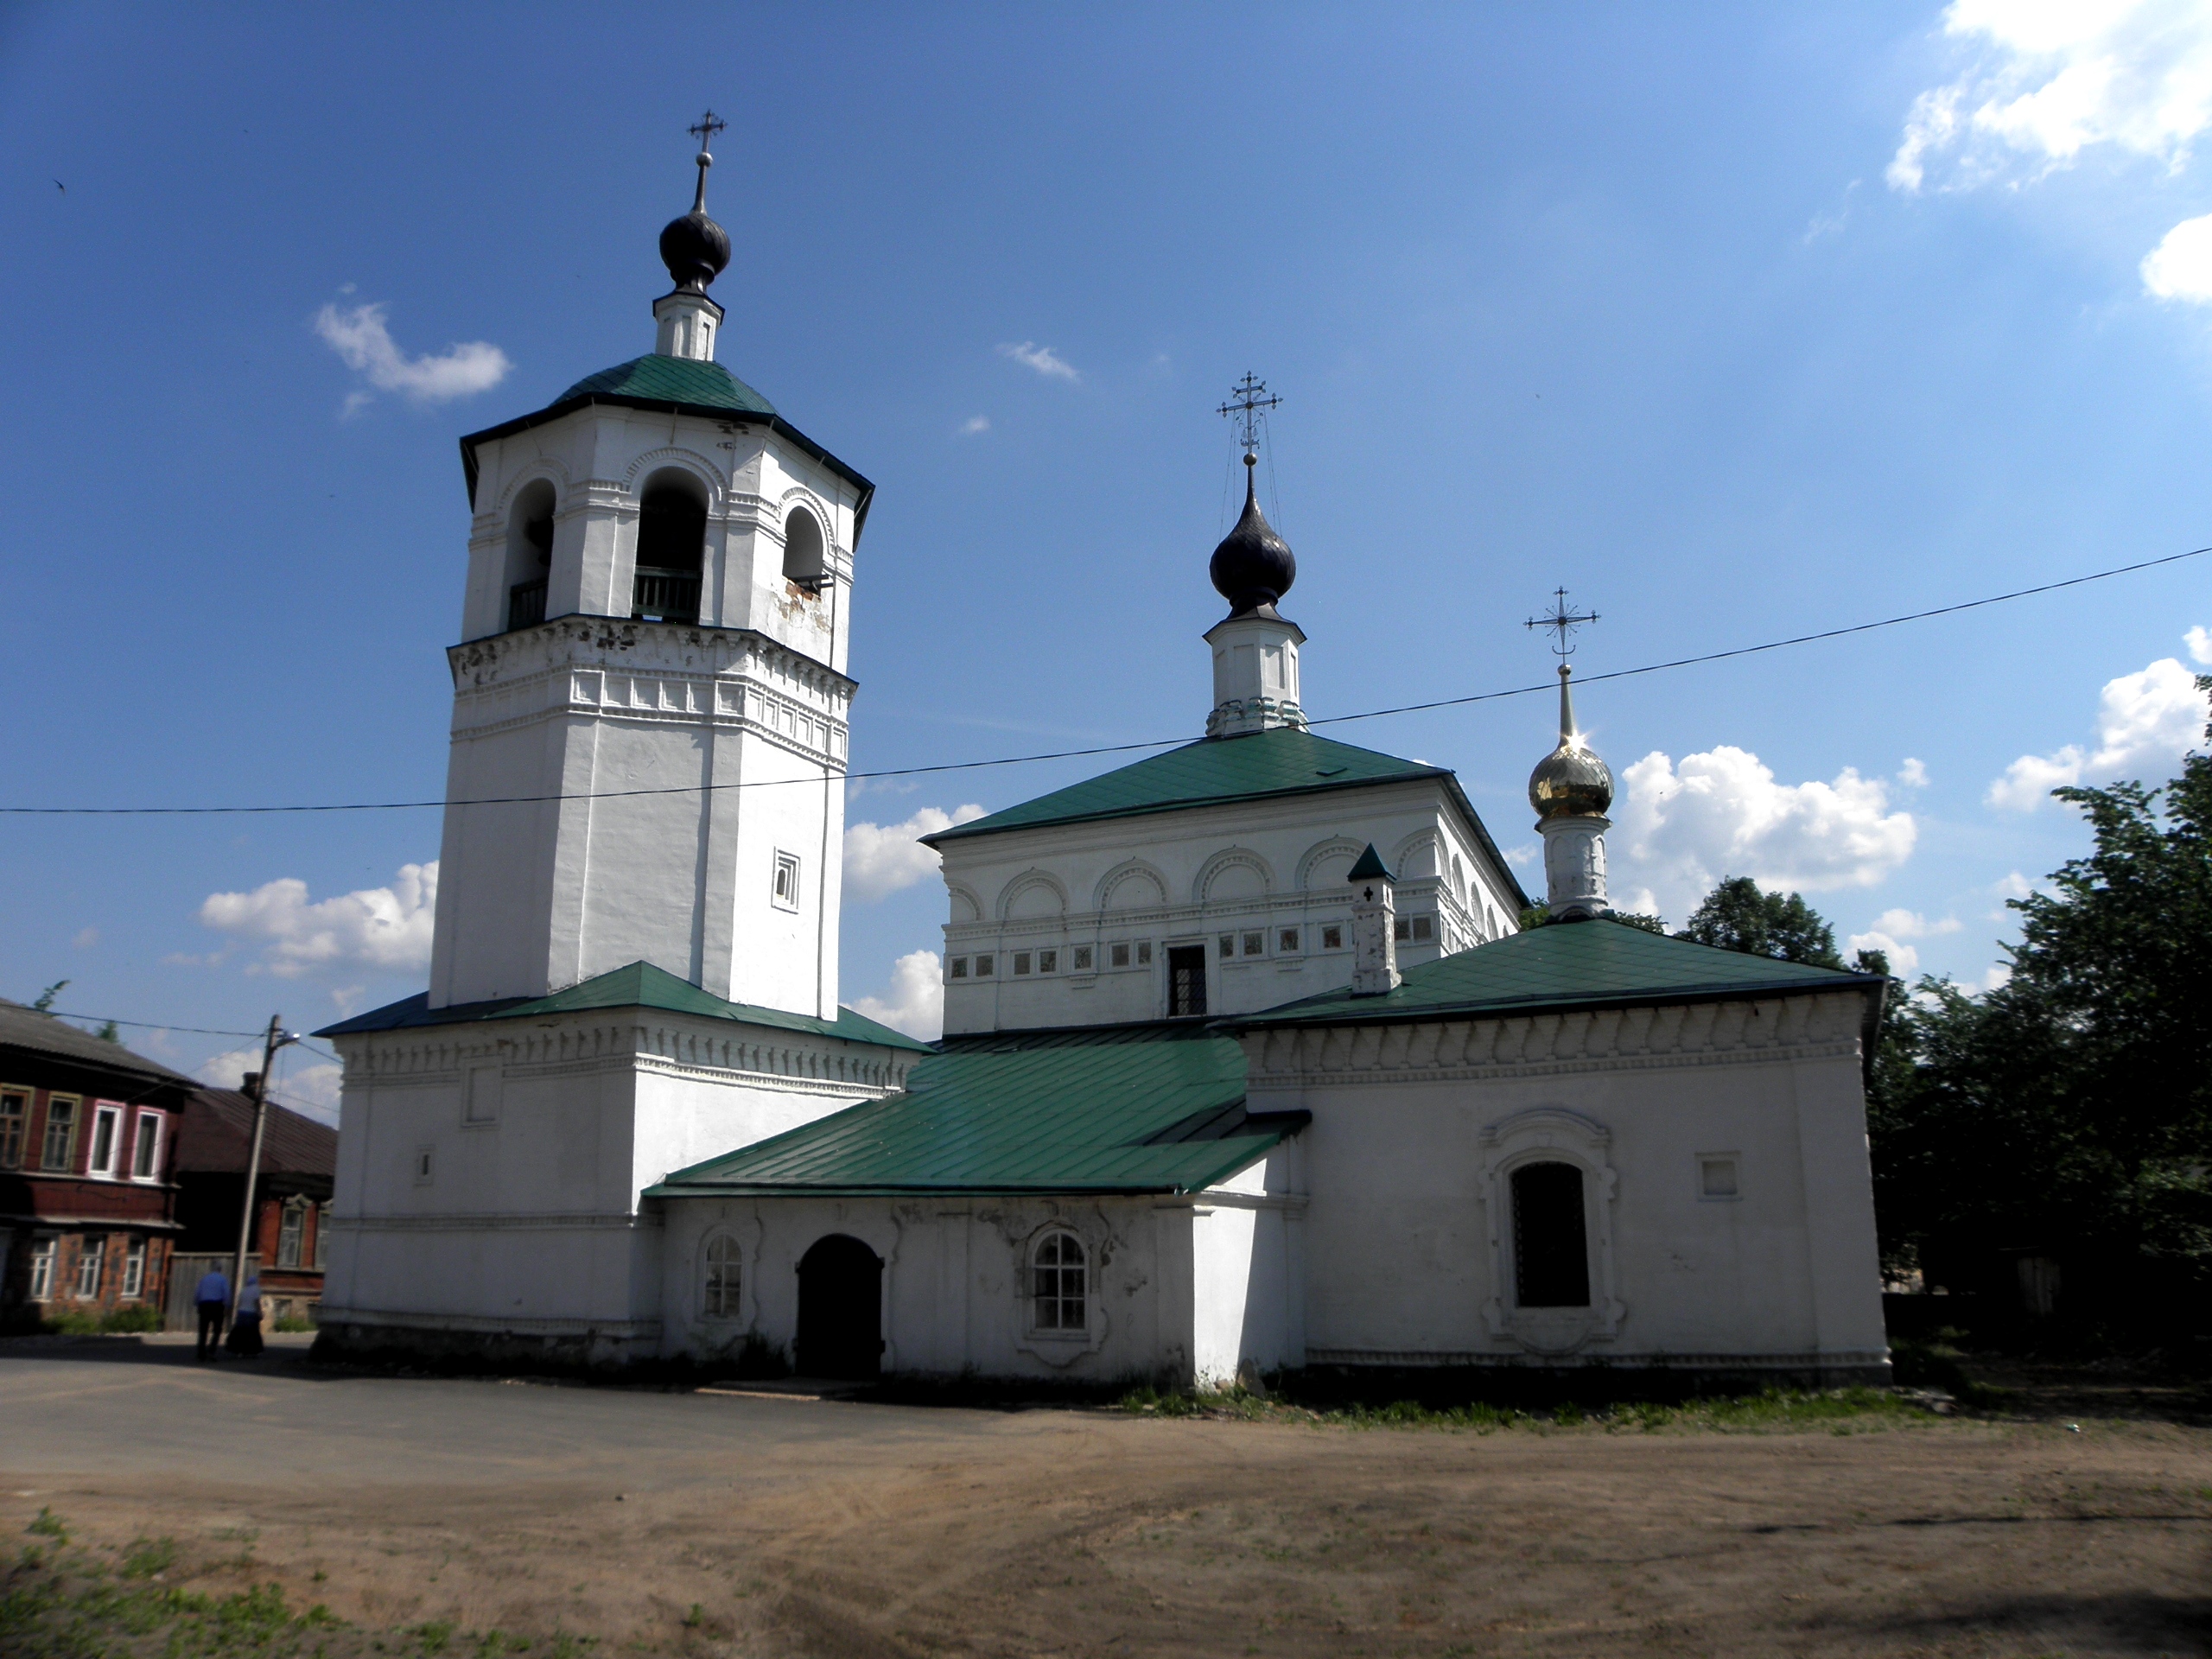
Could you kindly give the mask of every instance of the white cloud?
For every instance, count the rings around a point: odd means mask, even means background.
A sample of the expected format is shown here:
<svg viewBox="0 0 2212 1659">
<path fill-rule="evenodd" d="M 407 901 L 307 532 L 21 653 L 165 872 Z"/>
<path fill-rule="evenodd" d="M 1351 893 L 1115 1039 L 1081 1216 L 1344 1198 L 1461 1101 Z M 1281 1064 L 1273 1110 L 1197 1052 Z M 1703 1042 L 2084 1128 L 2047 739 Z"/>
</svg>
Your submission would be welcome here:
<svg viewBox="0 0 2212 1659">
<path fill-rule="evenodd" d="M 2071 743 L 2051 753 L 2021 755 L 1988 788 L 1985 799 L 1993 806 L 2023 811 L 2035 810 L 2054 788 L 2085 782 L 2101 783 L 2174 763 L 2204 735 L 2207 716 L 2206 697 L 2196 688 L 2194 675 L 2176 658 L 2156 660 L 2139 672 L 2119 677 L 2103 686 L 2099 713 L 2097 746 L 2093 751 Z"/>
<path fill-rule="evenodd" d="M 1503 855 L 1509 863 L 1516 867 L 1526 868 L 1541 861 L 1542 849 L 1540 843 L 1524 843 L 1503 849 Z"/>
<path fill-rule="evenodd" d="M 2145 291 L 2157 298 L 2200 303 L 2212 302 L 2212 213 L 2182 221 L 2174 226 L 2141 263 L 2140 272 Z"/>
<path fill-rule="evenodd" d="M 942 864 L 938 855 L 916 838 L 986 817 L 985 808 L 972 803 L 957 807 L 950 814 L 934 807 L 922 807 L 904 823 L 886 826 L 866 821 L 854 823 L 846 829 L 843 847 L 843 886 L 846 895 L 865 901 L 877 899 L 937 874 Z"/>
<path fill-rule="evenodd" d="M 1913 788 L 1923 787 L 1928 783 L 1928 773 L 1924 765 L 1919 759 L 1908 757 L 1904 761 L 1897 775 L 1897 782 L 1903 786 Z"/>
<path fill-rule="evenodd" d="M 274 880 L 251 893 L 212 893 L 202 904 L 198 918 L 204 925 L 245 939 L 266 942 L 261 966 L 278 977 L 295 978 L 316 968 L 340 963 L 396 973 L 425 973 L 430 957 L 438 863 L 402 866 L 392 885 L 309 902 L 307 883 L 294 877 Z"/>
<path fill-rule="evenodd" d="M 420 404 L 436 404 L 476 394 L 497 385 L 512 369 L 512 362 L 498 346 L 481 340 L 454 344 L 443 353 L 408 358 L 391 338 L 382 303 L 368 303 L 342 310 L 334 304 L 324 304 L 313 321 L 316 333 L 349 367 L 365 375 L 372 387 L 401 393 Z M 357 390 L 348 396 L 345 410 L 348 415 L 370 400 L 370 393 Z"/>
<path fill-rule="evenodd" d="M 2102 146 L 2180 168 L 2193 141 L 2212 124 L 2212 8 L 2195 0 L 1958 0 L 1943 13 L 1943 29 L 1970 57 L 1954 80 L 1921 92 L 1910 108 L 1898 149 L 1885 175 L 1895 189 L 1914 194 L 1933 181 L 1939 189 L 1964 189 L 2000 181 L 2018 184 L 2074 163 L 2085 151 Z"/>
<path fill-rule="evenodd" d="M 1845 944 L 1846 960 L 1850 961 L 1856 952 L 1864 950 L 1880 950 L 1886 959 L 1891 974 L 1901 978 L 1916 973 L 1919 964 L 1919 956 L 1916 948 L 1878 930 L 1849 936 Z"/>
<path fill-rule="evenodd" d="M 976 435 L 990 429 L 992 423 L 987 416 L 980 414 L 969 417 L 958 429 L 963 435 Z"/>
<path fill-rule="evenodd" d="M 942 1034 L 943 1015 L 942 962 L 938 953 L 924 949 L 899 957 L 894 964 L 885 998 L 862 997 L 854 1005 L 857 1013 L 922 1040 L 934 1040 Z"/>
<path fill-rule="evenodd" d="M 1779 783 L 1756 755 L 1730 745 L 1674 761 L 1656 750 L 1623 773 L 1627 793 L 1613 849 L 1624 882 L 1642 880 L 1661 899 L 1662 914 L 1687 914 L 1724 875 L 1749 875 L 1764 887 L 1813 891 L 1874 884 L 1910 856 L 1918 830 L 1910 814 L 1891 810 L 1887 783 L 1847 768 L 1832 782 Z"/>
<path fill-rule="evenodd" d="M 1893 973 L 1903 977 L 1916 972 L 1919 965 L 1919 954 L 1910 940 L 1958 932 L 1963 925 L 1954 917 L 1931 922 L 1921 914 L 1901 908 L 1892 908 L 1879 915 L 1867 931 L 1850 936 L 1846 942 L 1846 954 L 1864 949 L 1880 950 L 1887 957 Z"/>
<path fill-rule="evenodd" d="M 73 937 L 73 945 L 79 950 L 91 949 L 99 944 L 100 935 L 98 927 L 87 925 Z"/>
<path fill-rule="evenodd" d="M 2212 666 L 2212 630 L 2202 626 L 2192 626 L 2184 637 L 2186 645 L 2192 659 L 2200 665 Z"/>
<path fill-rule="evenodd" d="M 339 1065 L 318 1060 L 302 1065 L 293 1052 L 279 1051 L 270 1099 L 334 1127 L 338 1122 L 342 1072 Z M 214 1056 L 195 1069 L 194 1075 L 211 1087 L 238 1090 L 245 1073 L 259 1070 L 264 1054 L 260 1045 L 257 1044 Z"/>
<path fill-rule="evenodd" d="M 1834 210 L 1816 213 L 1809 222 L 1801 239 L 1802 245 L 1808 246 L 1825 237 L 1841 233 L 1848 221 L 1852 200 L 1862 181 L 1855 178 L 1847 186 L 1840 202 Z"/>
<path fill-rule="evenodd" d="M 1080 381 L 1080 374 L 1072 365 L 1057 355 L 1052 347 L 1039 346 L 1030 340 L 1015 344 L 1001 344 L 997 349 L 1001 354 L 1026 365 L 1047 378 L 1062 378 L 1071 382 Z"/>
</svg>

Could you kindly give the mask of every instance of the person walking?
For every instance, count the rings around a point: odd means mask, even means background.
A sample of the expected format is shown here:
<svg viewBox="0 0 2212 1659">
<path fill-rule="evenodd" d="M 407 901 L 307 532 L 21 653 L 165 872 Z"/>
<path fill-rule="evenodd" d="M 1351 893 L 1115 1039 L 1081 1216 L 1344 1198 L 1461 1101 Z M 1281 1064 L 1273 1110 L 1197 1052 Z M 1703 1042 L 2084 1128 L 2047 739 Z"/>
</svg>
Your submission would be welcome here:
<svg viewBox="0 0 2212 1659">
<path fill-rule="evenodd" d="M 219 1357 L 230 1290 L 229 1280 L 219 1266 L 213 1266 L 200 1278 L 194 1293 L 198 1318 L 198 1338 L 197 1358 L 203 1363 Z"/>
<path fill-rule="evenodd" d="M 263 1351 L 261 1290 L 257 1274 L 250 1270 L 238 1296 L 237 1308 L 228 1344 L 232 1351 L 244 1357 L 257 1357 Z"/>
</svg>

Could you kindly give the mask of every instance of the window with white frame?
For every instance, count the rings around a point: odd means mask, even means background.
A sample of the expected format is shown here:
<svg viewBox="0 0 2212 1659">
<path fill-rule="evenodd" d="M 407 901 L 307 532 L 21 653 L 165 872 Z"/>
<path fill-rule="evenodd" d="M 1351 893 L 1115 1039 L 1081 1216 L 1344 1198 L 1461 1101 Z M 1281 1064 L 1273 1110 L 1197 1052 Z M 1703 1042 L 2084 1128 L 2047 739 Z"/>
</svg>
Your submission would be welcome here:
<svg viewBox="0 0 2212 1659">
<path fill-rule="evenodd" d="M 92 1139 L 88 1166 L 88 1173 L 101 1176 L 113 1176 L 122 1122 L 121 1108 L 112 1105 L 96 1105 L 93 1114 Z"/>
<path fill-rule="evenodd" d="M 1224 961 L 1232 958 L 1235 955 L 1236 938 L 1232 933 L 1219 936 L 1217 942 L 1218 957 Z"/>
<path fill-rule="evenodd" d="M 29 1116 L 30 1095 L 28 1090 L 0 1090 L 0 1169 L 21 1168 L 24 1137 Z"/>
<path fill-rule="evenodd" d="M 1139 941 L 1136 946 L 1136 961 L 1139 966 L 1150 965 L 1153 960 L 1153 946 L 1150 941 Z"/>
<path fill-rule="evenodd" d="M 1033 1255 L 1032 1285 L 1033 1328 L 1039 1331 L 1081 1332 L 1087 1330 L 1087 1256 L 1082 1243 L 1071 1233 L 1053 1230 L 1039 1242 Z"/>
<path fill-rule="evenodd" d="M 321 1271 L 326 1268 L 327 1239 L 332 1218 L 333 1205 L 324 1202 L 315 1207 L 312 1250 L 312 1267 L 315 1271 Z"/>
<path fill-rule="evenodd" d="M 32 1300 L 44 1302 L 52 1300 L 59 1240 L 53 1236 L 37 1238 L 33 1245 L 29 1260 L 29 1296 Z"/>
<path fill-rule="evenodd" d="M 125 1300 L 137 1300 L 142 1297 L 144 1290 L 148 1249 L 147 1241 L 143 1236 L 130 1239 L 126 1248 L 121 1294 Z"/>
<path fill-rule="evenodd" d="M 134 1179 L 150 1180 L 158 1179 L 160 1137 L 162 1120 L 160 1113 L 139 1113 L 137 1118 L 137 1128 L 132 1155 L 132 1173 Z"/>
<path fill-rule="evenodd" d="M 1043 950 L 1039 952 L 1038 971 L 1042 974 L 1052 974 L 1058 971 L 1058 952 L 1055 950 Z"/>
<path fill-rule="evenodd" d="M 1078 945 L 1072 948 L 1072 971 L 1085 972 L 1092 970 L 1094 964 L 1094 947 L 1088 945 Z"/>
<path fill-rule="evenodd" d="M 741 1262 L 738 1242 L 727 1234 L 716 1234 L 707 1244 L 703 1260 L 702 1316 L 715 1319 L 734 1319 L 740 1315 Z"/>
<path fill-rule="evenodd" d="M 963 979 L 969 976 L 969 959 L 964 957 L 956 957 L 949 959 L 947 966 L 947 978 L 953 980 Z"/>
<path fill-rule="evenodd" d="M 75 1295 L 79 1300 L 97 1300 L 100 1294 L 104 1272 L 106 1240 L 87 1236 L 80 1239 L 75 1284 Z"/>
<path fill-rule="evenodd" d="M 67 1096 L 49 1096 L 41 1152 L 41 1169 L 53 1172 L 65 1172 L 70 1168 L 73 1155 L 75 1135 L 80 1101 Z"/>
<path fill-rule="evenodd" d="M 1322 949 L 1331 950 L 1343 949 L 1343 928 L 1341 925 L 1328 925 L 1322 928 Z"/>
<path fill-rule="evenodd" d="M 799 906 L 800 880 L 800 861 L 798 855 L 779 850 L 775 855 L 772 889 L 772 902 L 779 907 L 796 912 Z"/>
<path fill-rule="evenodd" d="M 1032 952 L 1014 952 L 1012 972 L 1017 976 L 1027 976 L 1032 972 Z"/>
<path fill-rule="evenodd" d="M 995 957 L 988 952 L 976 955 L 974 960 L 974 969 L 976 977 L 993 976 L 995 970 Z"/>
<path fill-rule="evenodd" d="M 276 1264 L 279 1268 L 297 1269 L 301 1264 L 305 1222 L 306 1201 L 296 1197 L 285 1202 L 282 1207 Z"/>
<path fill-rule="evenodd" d="M 1127 969 L 1131 963 L 1131 945 L 1127 943 L 1116 943 L 1109 945 L 1109 966 L 1117 969 Z"/>
<path fill-rule="evenodd" d="M 1294 927 L 1278 929 L 1278 950 L 1282 953 L 1295 953 L 1300 950 L 1300 930 Z"/>
<path fill-rule="evenodd" d="M 1242 936 L 1243 954 L 1247 957 L 1263 956 L 1265 949 L 1264 931 L 1245 931 Z"/>
</svg>

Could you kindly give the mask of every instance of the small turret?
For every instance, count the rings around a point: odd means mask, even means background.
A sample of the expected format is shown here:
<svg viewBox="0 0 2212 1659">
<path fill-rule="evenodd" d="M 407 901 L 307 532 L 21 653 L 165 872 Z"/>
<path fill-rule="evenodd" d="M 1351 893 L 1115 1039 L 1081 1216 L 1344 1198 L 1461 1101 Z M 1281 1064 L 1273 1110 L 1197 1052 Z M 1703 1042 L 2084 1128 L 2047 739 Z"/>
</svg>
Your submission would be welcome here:
<svg viewBox="0 0 2212 1659">
<path fill-rule="evenodd" d="M 1354 892 L 1351 927 L 1354 951 L 1352 992 L 1355 995 L 1383 995 L 1396 988 L 1402 982 L 1395 961 L 1394 889 L 1395 878 L 1370 842 L 1347 876 Z"/>
</svg>

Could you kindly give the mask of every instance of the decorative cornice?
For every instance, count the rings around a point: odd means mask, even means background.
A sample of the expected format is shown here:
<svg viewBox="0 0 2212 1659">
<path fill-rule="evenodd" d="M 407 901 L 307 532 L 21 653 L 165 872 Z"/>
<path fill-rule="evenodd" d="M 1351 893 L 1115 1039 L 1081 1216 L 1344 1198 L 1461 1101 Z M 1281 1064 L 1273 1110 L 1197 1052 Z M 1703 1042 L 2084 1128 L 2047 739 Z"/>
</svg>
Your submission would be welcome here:
<svg viewBox="0 0 2212 1659">
<path fill-rule="evenodd" d="M 663 1226 L 662 1217 L 655 1211 L 640 1214 L 626 1212 L 548 1212 L 388 1214 L 367 1216 L 337 1215 L 330 1222 L 335 1231 L 359 1233 L 411 1233 L 497 1230 L 587 1230 L 629 1231 Z"/>
</svg>

